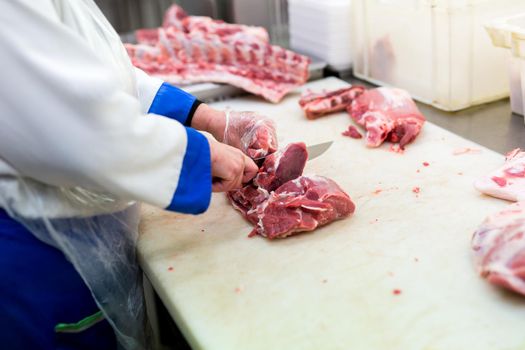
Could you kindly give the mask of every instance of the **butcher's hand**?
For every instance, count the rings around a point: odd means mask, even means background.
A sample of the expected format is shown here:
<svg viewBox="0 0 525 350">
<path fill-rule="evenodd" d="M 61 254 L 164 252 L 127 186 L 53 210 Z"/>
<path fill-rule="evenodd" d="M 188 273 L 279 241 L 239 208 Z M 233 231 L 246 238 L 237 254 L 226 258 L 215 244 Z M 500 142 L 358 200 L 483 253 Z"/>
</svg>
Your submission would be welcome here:
<svg viewBox="0 0 525 350">
<path fill-rule="evenodd" d="M 270 119 L 255 112 L 243 111 L 245 112 L 231 111 L 226 111 L 226 124 L 224 129 L 223 142 L 240 149 L 253 159 L 258 159 L 266 156 L 277 150 L 277 137 L 274 122 Z"/>
<path fill-rule="evenodd" d="M 277 149 L 277 136 L 274 122 L 270 119 L 255 112 L 221 111 L 216 110 L 202 103 L 197 109 L 193 118 L 192 126 L 197 129 L 209 132 L 218 140 L 239 149 L 254 159 L 258 159 L 276 151 Z"/>
<path fill-rule="evenodd" d="M 241 152 L 240 150 L 216 141 L 209 138 L 211 158 L 212 178 L 212 188 L 213 192 L 224 192 L 241 188 L 243 184 L 247 183 L 256 175 L 258 168 L 254 161 Z"/>
</svg>

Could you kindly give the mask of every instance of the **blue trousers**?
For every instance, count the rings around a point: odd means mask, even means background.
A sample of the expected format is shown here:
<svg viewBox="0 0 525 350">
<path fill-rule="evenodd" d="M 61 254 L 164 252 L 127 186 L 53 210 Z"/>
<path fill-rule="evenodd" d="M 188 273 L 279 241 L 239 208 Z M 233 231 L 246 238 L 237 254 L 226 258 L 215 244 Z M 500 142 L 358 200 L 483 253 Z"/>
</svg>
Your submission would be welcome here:
<svg viewBox="0 0 525 350">
<path fill-rule="evenodd" d="M 73 266 L 59 250 L 42 242 L 33 236 L 30 232 L 0 209 L 0 348 L 10 350 L 25 349 L 98 349 L 116 349 L 116 339 L 113 331 L 108 322 L 104 320 L 79 333 L 55 333 L 55 326 L 60 323 L 75 323 L 97 312 L 98 308 L 89 290 Z"/>
</svg>

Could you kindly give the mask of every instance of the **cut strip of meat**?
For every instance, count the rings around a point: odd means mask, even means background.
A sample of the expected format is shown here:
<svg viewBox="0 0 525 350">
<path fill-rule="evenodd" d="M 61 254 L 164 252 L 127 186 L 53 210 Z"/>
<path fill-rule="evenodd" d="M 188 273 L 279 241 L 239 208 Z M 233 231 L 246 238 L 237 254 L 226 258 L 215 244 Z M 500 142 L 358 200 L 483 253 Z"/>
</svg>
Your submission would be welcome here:
<svg viewBox="0 0 525 350">
<path fill-rule="evenodd" d="M 310 59 L 280 47 L 268 44 L 268 33 L 262 28 L 230 24 L 204 17 L 183 16 L 180 12 L 170 9 L 165 19 L 165 28 L 139 30 L 135 33 L 139 45 L 125 44 L 133 64 L 150 74 L 174 84 L 181 85 L 203 82 L 227 83 L 263 97 L 272 102 L 278 102 L 289 92 L 307 81 Z"/>
<path fill-rule="evenodd" d="M 318 176 L 301 176 L 308 157 L 304 143 L 292 143 L 282 150 L 268 156 L 264 162 L 252 183 L 239 190 L 229 192 L 228 196 L 233 206 L 243 214 L 255 227 L 250 235 L 260 235 L 270 239 L 286 237 L 296 233 L 313 230 L 332 221 L 349 216 L 355 210 L 355 206 L 348 195 L 332 180 Z"/>
<path fill-rule="evenodd" d="M 474 187 L 479 191 L 485 194 L 495 197 L 511 201 L 525 200 L 525 152 L 518 148 L 506 154 L 505 164 L 502 167 L 479 179 L 474 182 Z"/>
<path fill-rule="evenodd" d="M 253 182 L 255 186 L 265 189 L 267 191 L 274 191 L 285 183 L 298 177 L 302 174 L 308 158 L 308 154 L 305 143 L 291 143 L 284 149 L 267 156 Z"/>
<path fill-rule="evenodd" d="M 352 86 L 333 91 L 313 92 L 309 90 L 305 91 L 300 97 L 299 104 L 304 111 L 308 119 L 315 119 L 329 113 L 332 113 L 345 110 L 346 107 L 356 98 L 365 91 L 365 88 L 361 86 Z"/>
<path fill-rule="evenodd" d="M 367 146 L 372 147 L 378 147 L 386 140 L 399 144 L 402 149 L 416 138 L 424 124 L 425 118 L 418 109 L 411 97 L 406 91 L 399 89 L 382 87 L 374 89 L 367 90 L 355 99 L 346 109 L 354 121 L 360 125 L 364 126 L 367 132 L 366 137 Z"/>
<path fill-rule="evenodd" d="M 487 218 L 473 235 L 472 245 L 475 255 L 475 259 L 478 270 L 483 277 L 487 279 L 490 283 L 504 287 L 525 295 L 525 202 L 519 202 L 510 205 L 500 212 L 492 215 Z"/>
</svg>

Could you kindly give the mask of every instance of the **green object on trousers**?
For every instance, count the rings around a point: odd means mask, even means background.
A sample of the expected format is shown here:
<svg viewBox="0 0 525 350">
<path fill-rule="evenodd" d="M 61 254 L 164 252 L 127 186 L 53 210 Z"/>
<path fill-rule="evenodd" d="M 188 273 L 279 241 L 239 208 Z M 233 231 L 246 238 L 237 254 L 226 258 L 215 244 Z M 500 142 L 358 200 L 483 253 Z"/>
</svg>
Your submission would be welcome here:
<svg viewBox="0 0 525 350">
<path fill-rule="evenodd" d="M 105 317 L 101 310 L 94 314 L 87 317 L 75 323 L 60 323 L 56 325 L 54 329 L 56 333 L 78 333 L 82 332 L 87 329 L 88 329 L 104 319 Z"/>
</svg>

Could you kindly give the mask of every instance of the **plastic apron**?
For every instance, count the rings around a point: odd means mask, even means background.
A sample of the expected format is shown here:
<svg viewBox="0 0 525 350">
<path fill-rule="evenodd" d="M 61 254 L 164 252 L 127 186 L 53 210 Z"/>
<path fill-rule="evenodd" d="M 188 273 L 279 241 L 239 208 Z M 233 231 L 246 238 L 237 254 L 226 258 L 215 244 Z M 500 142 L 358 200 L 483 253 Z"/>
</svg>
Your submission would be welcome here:
<svg viewBox="0 0 525 350">
<path fill-rule="evenodd" d="M 115 331 L 120 348 L 129 349 L 142 349 L 147 347 L 145 334 L 146 322 L 144 307 L 141 274 L 135 251 L 138 234 L 139 209 L 137 204 L 117 200 L 109 194 L 97 193 L 81 188 L 60 188 L 48 186 L 27 178 L 19 178 L 17 185 L 22 193 L 29 198 L 37 213 L 41 213 L 36 219 L 24 217 L 17 212 L 16 207 L 11 201 L 0 198 L 0 205 L 15 219 L 24 225 L 39 239 L 61 250 L 72 263 L 89 288 L 97 304 Z M 136 96 L 136 92 L 133 68 L 118 35 L 92 0 L 54 0 L 53 3 L 64 23 L 77 32 L 96 52 L 99 57 L 112 66 L 117 74 L 122 87 L 128 93 Z M 61 218 L 46 216 L 46 206 L 49 200 L 64 202 L 77 215 Z"/>
</svg>

